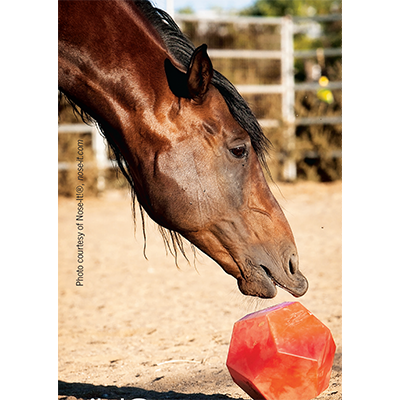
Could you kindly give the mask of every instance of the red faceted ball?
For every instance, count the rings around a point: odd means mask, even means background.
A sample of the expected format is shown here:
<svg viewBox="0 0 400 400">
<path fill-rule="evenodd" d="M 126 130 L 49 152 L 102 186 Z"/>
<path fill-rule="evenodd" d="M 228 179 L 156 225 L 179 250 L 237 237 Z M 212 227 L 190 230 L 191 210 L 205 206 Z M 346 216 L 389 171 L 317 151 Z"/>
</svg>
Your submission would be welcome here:
<svg viewBox="0 0 400 400">
<path fill-rule="evenodd" d="M 281 400 L 312 400 L 328 387 L 336 347 L 329 329 L 303 306 L 297 302 L 286 302 L 248 315 L 236 322 L 234 326 L 227 361 L 227 366 L 233 380 L 237 384 L 254 399 Z"/>
</svg>

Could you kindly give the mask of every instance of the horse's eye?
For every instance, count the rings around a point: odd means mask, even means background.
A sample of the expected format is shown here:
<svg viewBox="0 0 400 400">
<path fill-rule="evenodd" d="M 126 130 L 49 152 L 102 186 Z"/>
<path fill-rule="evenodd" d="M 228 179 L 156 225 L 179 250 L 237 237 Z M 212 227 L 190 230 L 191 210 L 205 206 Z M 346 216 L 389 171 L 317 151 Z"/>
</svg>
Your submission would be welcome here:
<svg viewBox="0 0 400 400">
<path fill-rule="evenodd" d="M 238 158 L 244 158 L 247 154 L 247 150 L 245 145 L 241 145 L 241 146 L 236 147 L 232 149 L 230 149 L 231 154 L 235 157 Z"/>
</svg>

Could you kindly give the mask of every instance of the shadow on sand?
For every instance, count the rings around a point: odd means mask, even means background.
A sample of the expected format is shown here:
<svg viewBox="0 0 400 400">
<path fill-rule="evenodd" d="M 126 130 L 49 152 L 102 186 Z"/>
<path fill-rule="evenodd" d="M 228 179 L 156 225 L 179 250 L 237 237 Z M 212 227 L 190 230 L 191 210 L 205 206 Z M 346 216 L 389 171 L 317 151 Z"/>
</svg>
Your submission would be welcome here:
<svg viewBox="0 0 400 400">
<path fill-rule="evenodd" d="M 221 399 L 230 400 L 234 398 L 223 394 L 215 394 L 209 395 L 198 393 L 185 394 L 172 391 L 164 392 L 160 392 L 133 387 L 128 387 L 106 386 L 83 383 L 71 383 L 60 381 L 58 383 L 58 395 L 66 397 L 59 397 L 59 400 L 66 400 L 70 396 L 80 399 L 88 400 L 93 399 L 122 400 L 120 399 L 129 400 L 137 398 L 148 400 L 176 400 L 216 400 Z"/>
<path fill-rule="evenodd" d="M 123 387 L 96 385 L 85 383 L 71 383 L 62 381 L 58 381 L 58 390 L 59 400 L 70 400 L 69 395 L 77 399 L 86 400 L 96 399 L 113 400 L 130 400 L 134 399 L 157 400 L 222 400 L 231 400 L 234 398 L 227 395 L 221 394 L 214 394 L 192 393 L 188 394 L 171 391 L 158 392 L 135 387 L 127 386 Z M 336 352 L 332 370 L 337 373 L 341 374 L 342 366 L 341 367 L 342 357 L 341 347 Z"/>
</svg>

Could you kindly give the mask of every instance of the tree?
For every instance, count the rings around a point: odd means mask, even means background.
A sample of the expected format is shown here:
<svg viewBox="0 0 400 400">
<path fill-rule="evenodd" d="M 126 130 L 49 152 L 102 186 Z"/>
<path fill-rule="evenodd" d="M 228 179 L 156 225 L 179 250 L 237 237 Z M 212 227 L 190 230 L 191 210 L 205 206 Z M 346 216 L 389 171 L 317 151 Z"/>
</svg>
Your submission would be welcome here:
<svg viewBox="0 0 400 400">
<path fill-rule="evenodd" d="M 254 4 L 241 12 L 241 15 L 266 16 L 282 16 L 286 15 L 301 16 L 307 17 L 308 16 L 321 15 L 341 12 L 341 1 L 337 0 L 256 0 Z"/>
</svg>

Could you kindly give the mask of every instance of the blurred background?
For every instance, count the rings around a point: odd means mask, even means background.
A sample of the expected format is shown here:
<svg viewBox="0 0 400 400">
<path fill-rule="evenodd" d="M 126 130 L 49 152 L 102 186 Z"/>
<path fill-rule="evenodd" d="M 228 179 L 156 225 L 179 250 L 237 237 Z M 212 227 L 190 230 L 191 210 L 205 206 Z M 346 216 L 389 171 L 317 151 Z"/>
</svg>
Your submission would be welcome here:
<svg viewBox="0 0 400 400">
<path fill-rule="evenodd" d="M 341 180 L 342 174 L 342 14 L 342 2 L 334 0 L 201 0 L 158 0 L 153 3 L 171 14 L 183 31 L 196 46 L 206 42 L 215 69 L 225 75 L 235 86 L 249 104 L 273 146 L 269 163 L 273 179 L 279 182 L 313 181 L 326 182 Z M 105 142 L 94 127 L 87 126 L 75 116 L 70 106 L 62 101 L 59 106 L 59 134 L 58 138 L 59 156 L 59 195 L 70 196 L 74 194 L 76 183 L 76 144 L 78 139 L 84 140 L 86 194 L 99 194 L 105 190 L 128 187 L 124 179 L 117 171 Z"/>
<path fill-rule="evenodd" d="M 106 389 L 108 398 L 163 398 L 174 397 L 196 399 L 223 397 L 233 399 L 249 398 L 232 382 L 225 364 L 233 322 L 250 312 L 294 298 L 288 293 L 280 289 L 276 298 L 267 300 L 246 297 L 239 293 L 235 279 L 225 273 L 209 258 L 199 251 L 193 257 L 189 243 L 184 244 L 190 263 L 179 254 L 179 267 L 169 258 L 157 225 L 145 216 L 142 221 L 146 234 L 141 236 L 140 223 L 135 237 L 128 185 L 113 163 L 103 139 L 94 128 L 83 124 L 66 103 L 59 103 L 59 233 L 58 238 L 59 320 L 59 362 L 60 398 L 82 399 L 102 396 Z M 330 0 L 270 0 L 153 0 L 156 6 L 168 11 L 195 45 L 207 44 L 214 67 L 231 81 L 249 104 L 273 146 L 269 166 L 273 179 L 280 184 L 269 186 L 286 215 L 294 233 L 301 260 L 301 269 L 309 281 L 310 289 L 300 301 L 332 331 L 337 349 L 329 388 L 319 396 L 319 400 L 342 400 L 342 394 L 342 218 L 342 83 L 342 27 L 341 2 Z M 77 139 L 84 140 L 85 196 L 85 290 L 75 287 L 76 271 L 76 202 L 74 198 L 77 182 Z M 348 270 L 358 270 L 360 251 Z"/>
</svg>

